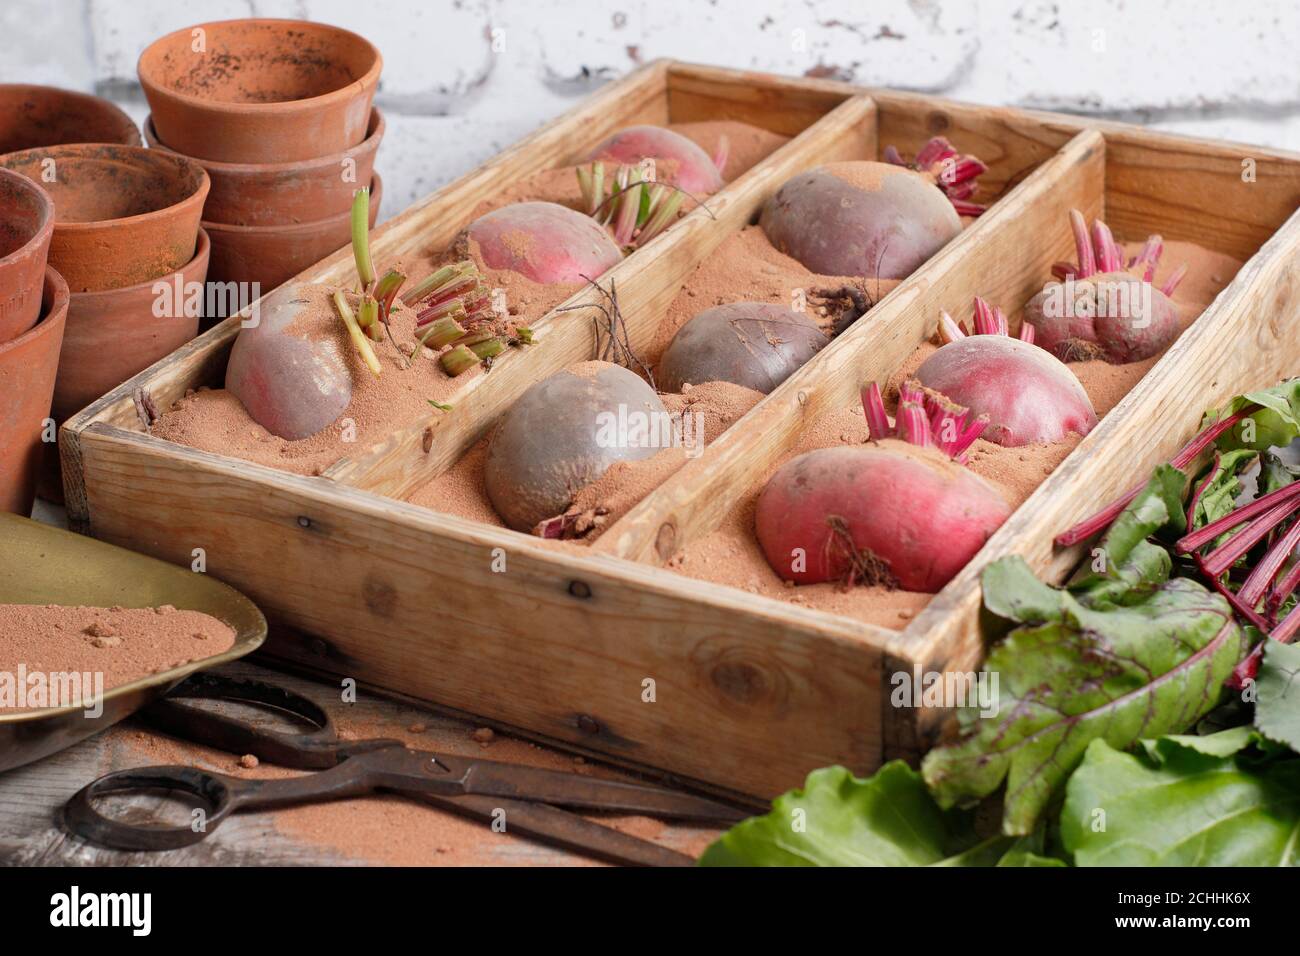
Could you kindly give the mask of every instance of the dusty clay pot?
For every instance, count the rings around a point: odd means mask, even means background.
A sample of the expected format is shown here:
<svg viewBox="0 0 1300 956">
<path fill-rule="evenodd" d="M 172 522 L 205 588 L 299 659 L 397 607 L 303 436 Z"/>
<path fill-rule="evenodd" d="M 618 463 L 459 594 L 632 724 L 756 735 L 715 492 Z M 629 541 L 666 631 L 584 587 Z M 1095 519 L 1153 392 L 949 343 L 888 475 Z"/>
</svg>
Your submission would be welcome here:
<svg viewBox="0 0 1300 956">
<path fill-rule="evenodd" d="M 54 205 L 48 195 L 24 176 L 0 168 L 0 344 L 10 341 L 33 327 L 41 315 L 42 295 L 46 265 L 55 219 Z"/>
<path fill-rule="evenodd" d="M 174 154 L 133 146 L 78 144 L 27 150 L 0 157 L 0 166 L 22 173 L 42 187 L 53 199 L 56 212 L 54 232 L 49 255 L 50 264 L 60 271 L 72 292 L 102 291 L 135 285 L 177 271 L 194 257 L 198 228 L 209 185 L 208 176 L 199 164 Z"/>
<path fill-rule="evenodd" d="M 61 426 L 69 417 L 197 336 L 202 312 L 184 308 L 190 291 L 205 284 L 210 258 L 210 243 L 207 234 L 200 230 L 195 257 L 180 271 L 125 289 L 71 294 L 50 414 Z M 40 497 L 57 503 L 63 501 L 58 449 L 51 445 L 45 455 L 37 482 Z"/>
<path fill-rule="evenodd" d="M 351 242 L 350 215 L 349 211 L 315 222 L 276 226 L 234 226 L 204 221 L 203 228 L 209 233 L 212 242 L 211 281 L 230 282 L 260 282 L 263 295 L 327 256 Z M 374 226 L 382 198 L 382 179 L 376 172 L 371 180 L 370 225 Z"/>
<path fill-rule="evenodd" d="M 108 143 L 139 146 L 141 142 L 139 130 L 128 115 L 111 102 L 95 96 L 52 87 L 21 84 L 0 84 L 0 154 L 35 148 L 75 143 Z"/>
<path fill-rule="evenodd" d="M 199 160 L 211 178 L 211 188 L 204 209 L 203 220 L 231 225 L 256 226 L 283 225 L 315 221 L 349 210 L 356 185 L 370 182 L 376 154 L 385 131 L 384 119 L 377 108 L 372 110 L 367 138 L 359 145 L 345 152 L 317 159 L 275 164 L 238 164 Z M 159 141 L 150 119 L 145 122 L 145 137 L 150 147 L 170 151 L 167 145 Z"/>
<path fill-rule="evenodd" d="M 50 410 L 69 301 L 68 287 L 56 271 L 48 267 L 44 273 L 40 321 L 24 334 L 0 346 L 0 418 L 0 510 L 25 515 L 30 514 L 33 503 L 37 468 L 46 445 L 42 440 Z"/>
<path fill-rule="evenodd" d="M 342 153 L 363 142 L 382 66 L 380 52 L 364 38 L 340 28 L 303 20 L 243 19 L 207 23 L 173 32 L 149 45 L 138 60 L 138 74 L 150 107 L 157 136 L 171 149 L 191 157 L 230 163 L 283 163 Z"/>
</svg>

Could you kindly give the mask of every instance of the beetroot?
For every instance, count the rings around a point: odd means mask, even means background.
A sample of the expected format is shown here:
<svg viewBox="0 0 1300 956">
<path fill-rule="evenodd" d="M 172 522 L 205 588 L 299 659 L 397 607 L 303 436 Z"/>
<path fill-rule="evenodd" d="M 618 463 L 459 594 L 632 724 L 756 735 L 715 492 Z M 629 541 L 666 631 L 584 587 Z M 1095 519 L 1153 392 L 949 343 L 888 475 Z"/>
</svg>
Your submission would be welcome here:
<svg viewBox="0 0 1300 956">
<path fill-rule="evenodd" d="M 667 128 L 650 125 L 639 125 L 624 129 L 614 134 L 592 150 L 588 160 L 605 160 L 624 165 L 636 165 L 647 159 L 656 160 L 655 179 L 694 194 L 714 193 L 724 185 L 720 171 L 725 161 L 725 151 L 713 160 L 697 143 Z"/>
<path fill-rule="evenodd" d="M 1182 329 L 1177 308 L 1169 298 L 1185 274 L 1185 266 L 1175 271 L 1158 290 L 1151 282 L 1164 247 L 1160 235 L 1151 235 L 1141 253 L 1127 263 L 1107 226 L 1097 219 L 1090 238 L 1083 215 L 1072 209 L 1070 217 L 1079 263 L 1057 263 L 1052 272 L 1062 281 L 1050 284 L 1026 306 L 1025 321 L 1035 327 L 1038 343 L 1063 360 L 1101 358 L 1113 364 L 1134 362 L 1156 355 L 1172 343 Z"/>
<path fill-rule="evenodd" d="M 717 306 L 698 313 L 678 331 L 661 359 L 658 370 L 658 386 L 666 392 L 681 392 L 684 385 L 724 380 L 765 394 L 770 392 L 817 352 L 828 340 L 817 324 L 805 315 L 777 305 L 755 302 L 738 302 Z"/>
<path fill-rule="evenodd" d="M 1091 401 L 1076 376 L 1065 364 L 1031 342 L 1009 337 L 1004 313 L 975 297 L 975 335 L 968 335 L 945 313 L 941 322 L 941 336 L 949 341 L 925 361 L 915 373 L 921 385 L 990 420 L 984 438 L 1008 447 L 1060 441 L 1072 432 L 1085 436 L 1098 422 Z M 1033 326 L 1024 326 L 1021 334 L 1033 339 Z"/>
<path fill-rule="evenodd" d="M 895 426 L 889 425 L 877 385 L 864 390 L 864 404 L 874 444 L 820 449 L 800 455 L 778 469 L 760 495 L 756 509 L 756 533 L 769 564 L 785 580 L 800 584 L 832 582 L 877 584 L 928 593 L 938 592 L 976 553 L 1010 514 L 1009 506 L 995 488 L 954 461 L 977 438 L 984 423 L 968 421 L 965 411 L 942 404 L 912 384 L 904 385 Z"/>
<path fill-rule="evenodd" d="M 490 439 L 485 466 L 485 489 L 495 510 L 512 529 L 529 532 L 567 509 L 577 492 L 598 479 L 614 462 L 646 459 L 661 449 L 652 441 L 657 425 L 667 420 L 667 412 L 652 388 L 632 371 L 606 362 L 589 362 L 573 370 L 562 370 L 529 387 L 505 414 Z M 648 424 L 650 432 L 638 434 L 637 429 Z"/>
<path fill-rule="evenodd" d="M 760 223 L 768 239 L 777 248 L 818 274 L 903 279 L 961 232 L 960 211 L 973 215 L 981 209 L 967 201 L 977 176 L 987 168 L 974 157 L 960 156 L 943 138 L 935 138 L 917 155 L 917 168 L 904 166 L 893 149 L 886 151 L 887 162 L 854 161 L 828 164 L 798 175 L 787 181 L 765 205 Z"/>
<path fill-rule="evenodd" d="M 622 259 L 622 252 L 606 230 L 590 217 L 561 205 L 547 202 L 521 202 L 499 208 L 482 216 L 467 227 L 467 237 L 477 243 L 484 262 L 491 268 L 515 271 L 537 282 L 545 284 L 580 282 L 598 277 Z"/>
</svg>

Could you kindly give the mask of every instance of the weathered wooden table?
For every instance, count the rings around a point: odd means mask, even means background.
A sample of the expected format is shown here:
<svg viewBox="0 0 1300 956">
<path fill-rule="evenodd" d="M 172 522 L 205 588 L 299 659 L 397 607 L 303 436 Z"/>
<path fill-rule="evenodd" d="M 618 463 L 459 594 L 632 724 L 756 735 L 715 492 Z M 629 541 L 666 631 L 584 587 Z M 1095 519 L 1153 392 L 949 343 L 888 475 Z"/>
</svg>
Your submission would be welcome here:
<svg viewBox="0 0 1300 956">
<path fill-rule="evenodd" d="M 180 851 L 129 853 L 96 848 L 62 830 L 56 821 L 59 808 L 77 790 L 104 772 L 148 764 L 189 763 L 229 773 L 276 776 L 278 767 L 242 768 L 239 757 L 167 738 L 133 719 L 40 762 L 0 775 L 0 864 L 23 865 L 585 865 L 591 861 L 395 795 L 383 795 L 230 817 L 203 842 Z M 416 747 L 568 769 L 575 773 L 620 776 L 617 771 L 553 749 L 495 733 L 479 725 L 359 692 L 355 703 L 344 704 L 336 687 L 241 662 L 220 669 L 228 675 L 275 681 L 314 698 L 329 709 L 344 737 L 397 737 Z M 673 825 L 638 817 L 604 819 L 604 823 L 695 856 L 710 842 L 717 831 Z M 126 808 L 136 820 L 155 819 L 166 813 L 164 797 L 139 796 Z"/>
</svg>

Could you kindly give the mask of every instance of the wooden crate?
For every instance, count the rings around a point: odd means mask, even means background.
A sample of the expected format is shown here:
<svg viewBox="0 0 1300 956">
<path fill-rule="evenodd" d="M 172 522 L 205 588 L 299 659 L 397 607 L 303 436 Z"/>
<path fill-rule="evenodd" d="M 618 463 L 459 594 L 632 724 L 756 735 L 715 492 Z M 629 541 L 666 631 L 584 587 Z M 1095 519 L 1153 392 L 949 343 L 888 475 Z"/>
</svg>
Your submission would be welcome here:
<svg viewBox="0 0 1300 956">
<path fill-rule="evenodd" d="M 195 385 L 219 381 L 237 327 L 231 319 L 72 418 L 60 435 L 70 520 L 82 531 L 180 563 L 202 546 L 211 572 L 255 598 L 279 627 L 268 648 L 286 662 L 470 713 L 544 738 L 734 791 L 767 796 L 795 784 L 813 767 L 839 762 L 866 773 L 893 755 L 914 755 L 932 739 L 945 713 L 889 706 L 890 676 L 897 671 L 971 669 L 981 658 L 977 570 L 997 555 L 1022 553 L 1036 570 L 1059 579 L 1079 555 L 1051 549 L 1051 534 L 1094 509 L 1167 455 L 1195 429 L 1201 408 L 1300 368 L 1300 342 L 1289 330 L 1300 308 L 1300 155 L 1148 133 L 1135 127 L 720 69 L 657 61 L 386 225 L 376 244 L 378 258 L 445 243 L 492 184 L 566 160 L 627 122 L 735 118 L 799 136 L 709 202 L 716 218 L 697 211 L 612 271 L 633 340 L 647 341 L 682 282 L 720 242 L 750 221 L 766 199 L 792 172 L 834 159 L 874 157 L 889 142 L 908 152 L 939 132 L 990 162 L 994 207 L 720 438 L 606 532 L 586 555 L 558 551 L 529 536 L 440 514 L 395 499 L 448 467 L 532 381 L 595 353 L 591 323 L 553 314 L 535 326 L 539 345 L 469 383 L 450 414 L 404 429 L 315 477 L 298 477 L 148 436 L 132 399 L 142 389 L 163 409 Z M 1070 207 L 1106 217 L 1119 234 L 1189 239 L 1250 261 L 1207 312 L 1011 518 L 973 562 L 901 633 L 684 577 L 657 567 L 673 551 L 714 529 L 728 507 L 816 416 L 851 402 L 863 380 L 886 378 L 931 330 L 939 308 L 964 315 L 975 292 L 1014 305 L 1038 291 L 1051 263 L 1070 253 L 1061 223 Z M 329 281 L 345 273 L 348 257 L 341 253 L 304 274 L 304 281 Z M 1254 182 L 1242 180 L 1246 159 L 1253 160 Z"/>
</svg>

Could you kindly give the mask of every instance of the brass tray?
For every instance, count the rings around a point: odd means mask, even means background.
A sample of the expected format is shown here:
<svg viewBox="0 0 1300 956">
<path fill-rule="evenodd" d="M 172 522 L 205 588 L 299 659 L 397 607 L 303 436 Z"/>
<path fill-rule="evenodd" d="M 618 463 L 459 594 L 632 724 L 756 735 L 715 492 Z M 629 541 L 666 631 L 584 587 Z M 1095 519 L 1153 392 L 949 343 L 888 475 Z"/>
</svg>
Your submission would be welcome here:
<svg viewBox="0 0 1300 956">
<path fill-rule="evenodd" d="M 48 604 L 140 608 L 170 604 L 180 609 L 201 611 L 222 620 L 236 631 L 235 643 L 225 652 L 105 690 L 101 714 L 91 718 L 80 705 L 0 713 L 0 772 L 27 764 L 78 742 L 114 724 L 163 695 L 191 673 L 242 657 L 260 646 L 268 633 L 262 612 L 244 595 L 211 577 L 84 536 L 59 529 L 19 516 L 0 512 L 0 604 Z"/>
</svg>

